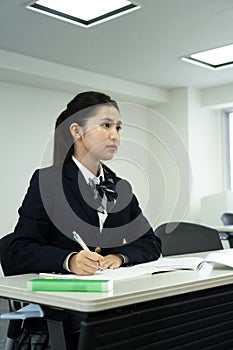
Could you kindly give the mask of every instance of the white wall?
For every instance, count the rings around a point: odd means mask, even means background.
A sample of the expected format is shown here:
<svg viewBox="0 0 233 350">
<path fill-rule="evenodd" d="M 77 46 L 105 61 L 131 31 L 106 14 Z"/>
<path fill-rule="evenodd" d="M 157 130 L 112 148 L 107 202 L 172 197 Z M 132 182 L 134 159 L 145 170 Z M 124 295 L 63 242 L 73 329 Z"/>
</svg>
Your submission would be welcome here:
<svg viewBox="0 0 233 350">
<path fill-rule="evenodd" d="M 215 211 L 212 212 L 212 219 L 208 218 L 203 215 L 201 204 L 202 198 L 210 195 L 224 191 L 223 172 L 223 164 L 222 133 L 221 111 L 204 108 L 201 104 L 201 92 L 195 89 L 189 88 L 188 109 L 188 122 L 189 144 L 189 153 L 192 165 L 193 183 L 193 189 L 191 216 L 194 221 L 200 221 L 205 224 L 215 226 L 218 221 L 220 224 L 220 212 L 216 218 Z M 212 205 L 212 207 L 218 208 L 219 204 L 216 200 Z"/>
<path fill-rule="evenodd" d="M 168 102 L 155 107 L 156 111 L 160 112 L 171 124 L 173 126 L 174 132 L 171 136 L 172 154 L 174 158 L 173 165 L 173 169 L 172 167 L 171 160 L 169 163 L 169 156 L 162 155 L 164 170 L 167 175 L 167 201 L 162 214 L 158 223 L 159 224 L 170 221 L 179 221 L 186 218 L 187 212 L 189 209 L 191 195 L 190 180 L 190 163 L 188 151 L 189 140 L 188 129 L 188 92 L 186 88 L 180 88 L 178 89 L 170 90 L 169 93 Z M 155 147 L 155 152 L 157 152 L 159 148 Z"/>
<path fill-rule="evenodd" d="M 170 91 L 168 102 L 155 108 L 161 112 L 177 129 L 183 139 L 184 145 L 188 153 L 191 168 L 190 179 L 190 201 L 188 209 L 186 213 L 184 211 L 184 220 L 196 222 L 201 222 L 211 224 L 211 221 L 206 219 L 201 212 L 201 201 L 203 197 L 218 192 L 224 191 L 223 180 L 222 140 L 221 123 L 221 112 L 207 108 L 202 106 L 202 91 L 190 88 L 183 88 Z M 168 221 L 169 217 L 164 215 L 161 221 Z M 182 187 L 180 189 L 176 187 L 176 191 L 184 191 L 186 189 Z M 212 224 L 214 225 L 217 222 L 213 216 Z M 215 207 L 219 204 L 215 202 Z"/>
<path fill-rule="evenodd" d="M 26 190 L 28 186 L 28 182 L 34 170 L 41 166 L 41 160 L 44 148 L 52 133 L 55 120 L 59 113 L 65 108 L 65 104 L 73 95 L 42 89 L 11 84 L 0 82 L 0 103 L 1 107 L 0 124 L 1 125 L 0 132 L 1 138 L 0 157 L 1 161 L 0 188 L 1 198 L 0 202 L 1 222 L 0 237 L 12 231 L 15 225 L 17 218 L 17 210 L 20 205 Z"/>
</svg>

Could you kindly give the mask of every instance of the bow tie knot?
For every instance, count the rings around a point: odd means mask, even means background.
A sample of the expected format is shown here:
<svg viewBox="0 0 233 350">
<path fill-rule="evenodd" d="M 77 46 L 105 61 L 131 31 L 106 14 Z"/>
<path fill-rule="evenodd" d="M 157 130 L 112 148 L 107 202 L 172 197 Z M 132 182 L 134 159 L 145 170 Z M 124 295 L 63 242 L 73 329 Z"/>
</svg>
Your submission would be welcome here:
<svg viewBox="0 0 233 350">
<path fill-rule="evenodd" d="M 89 185 L 91 186 L 94 191 L 94 199 L 96 200 L 100 199 L 100 204 L 97 210 L 102 212 L 103 210 L 108 211 L 114 206 L 117 197 L 116 186 L 113 180 L 113 179 L 110 178 L 102 182 L 102 178 L 100 182 L 101 183 L 96 183 L 96 179 L 89 179 Z"/>
<path fill-rule="evenodd" d="M 106 196 L 108 201 L 112 201 L 117 198 L 116 186 L 112 179 L 107 179 L 109 180 L 102 181 L 98 184 L 96 184 L 96 188 L 101 198 L 103 198 L 105 194 Z"/>
</svg>

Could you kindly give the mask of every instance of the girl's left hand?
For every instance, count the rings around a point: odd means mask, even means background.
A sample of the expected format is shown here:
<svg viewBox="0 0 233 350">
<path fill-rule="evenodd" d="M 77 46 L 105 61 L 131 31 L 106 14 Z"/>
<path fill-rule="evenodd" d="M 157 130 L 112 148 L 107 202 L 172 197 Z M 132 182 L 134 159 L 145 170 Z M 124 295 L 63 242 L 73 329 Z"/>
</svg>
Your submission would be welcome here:
<svg viewBox="0 0 233 350">
<path fill-rule="evenodd" d="M 123 259 L 120 255 L 116 254 L 110 254 L 106 256 L 105 256 L 102 261 L 102 268 L 103 270 L 110 269 L 115 269 L 120 267 L 123 261 Z"/>
</svg>

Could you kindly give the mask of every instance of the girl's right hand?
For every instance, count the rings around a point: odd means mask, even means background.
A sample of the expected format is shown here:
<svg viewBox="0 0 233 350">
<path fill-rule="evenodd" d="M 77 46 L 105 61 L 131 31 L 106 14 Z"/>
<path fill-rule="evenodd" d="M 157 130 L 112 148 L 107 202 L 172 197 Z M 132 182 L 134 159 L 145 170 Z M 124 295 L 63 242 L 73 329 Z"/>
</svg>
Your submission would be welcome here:
<svg viewBox="0 0 233 350">
<path fill-rule="evenodd" d="M 81 250 L 80 252 L 73 255 L 71 257 L 68 264 L 70 271 L 75 274 L 82 275 L 92 275 L 100 268 L 102 268 L 103 264 L 103 257 L 97 253 L 85 250 Z"/>
</svg>

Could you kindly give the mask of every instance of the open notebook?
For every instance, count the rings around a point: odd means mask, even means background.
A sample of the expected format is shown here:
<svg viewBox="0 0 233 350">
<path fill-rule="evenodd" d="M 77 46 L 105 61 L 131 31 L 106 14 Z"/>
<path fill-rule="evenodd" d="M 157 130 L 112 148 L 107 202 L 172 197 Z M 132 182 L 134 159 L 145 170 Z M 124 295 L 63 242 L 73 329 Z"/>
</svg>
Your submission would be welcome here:
<svg viewBox="0 0 233 350">
<path fill-rule="evenodd" d="M 90 276 L 83 276 L 71 274 L 57 274 L 41 273 L 40 276 L 43 277 L 49 277 L 67 279 L 81 279 L 88 280 L 86 279 L 97 280 L 121 280 L 131 278 L 133 278 L 144 275 L 181 269 L 192 270 L 197 270 L 202 268 L 206 264 L 219 264 L 227 266 L 233 268 L 233 249 L 228 249 L 221 252 L 212 252 L 208 254 L 205 258 L 197 257 L 182 257 L 182 256 L 175 258 L 165 258 L 163 257 L 155 261 L 144 263 L 129 267 L 122 267 L 118 269 L 113 270 L 97 271 L 94 275 Z"/>
</svg>

